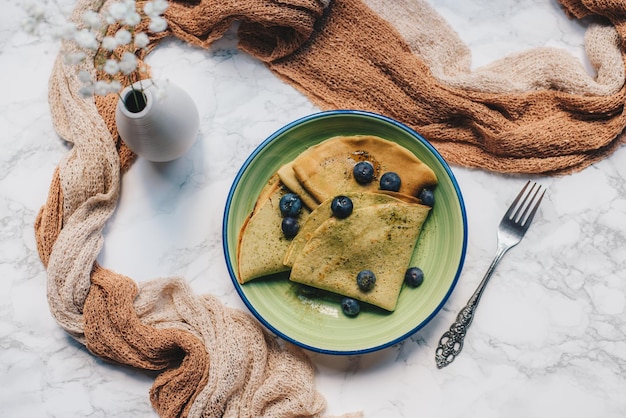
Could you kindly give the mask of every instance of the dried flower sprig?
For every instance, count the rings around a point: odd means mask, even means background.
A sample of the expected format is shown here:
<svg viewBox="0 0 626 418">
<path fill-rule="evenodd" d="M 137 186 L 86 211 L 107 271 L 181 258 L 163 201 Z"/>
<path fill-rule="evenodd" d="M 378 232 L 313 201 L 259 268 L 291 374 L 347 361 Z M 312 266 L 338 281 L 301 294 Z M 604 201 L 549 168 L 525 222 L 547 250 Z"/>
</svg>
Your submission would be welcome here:
<svg viewBox="0 0 626 418">
<path fill-rule="evenodd" d="M 93 57 L 96 74 L 96 80 L 87 70 L 79 70 L 77 75 L 83 86 L 80 91 L 84 95 L 106 95 L 110 93 L 120 94 L 123 87 L 121 80 L 125 78 L 128 84 L 142 79 L 141 74 L 146 71 L 138 59 L 136 52 L 147 48 L 150 41 L 147 31 L 153 33 L 164 32 L 167 28 L 167 22 L 162 16 L 169 5 L 167 0 L 152 0 L 145 3 L 142 9 L 138 10 L 135 0 L 122 0 L 108 4 L 105 10 L 104 0 L 96 3 L 94 9 L 87 10 L 82 14 L 80 22 L 73 22 L 68 19 L 60 22 L 53 22 L 48 19 L 49 7 L 56 6 L 58 12 L 61 7 L 58 3 L 42 0 L 24 3 L 24 8 L 28 16 L 22 27 L 30 33 L 39 33 L 43 25 L 49 26 L 51 35 L 56 38 L 74 42 L 78 47 L 77 51 L 65 54 L 65 64 L 78 65 L 89 57 Z"/>
</svg>

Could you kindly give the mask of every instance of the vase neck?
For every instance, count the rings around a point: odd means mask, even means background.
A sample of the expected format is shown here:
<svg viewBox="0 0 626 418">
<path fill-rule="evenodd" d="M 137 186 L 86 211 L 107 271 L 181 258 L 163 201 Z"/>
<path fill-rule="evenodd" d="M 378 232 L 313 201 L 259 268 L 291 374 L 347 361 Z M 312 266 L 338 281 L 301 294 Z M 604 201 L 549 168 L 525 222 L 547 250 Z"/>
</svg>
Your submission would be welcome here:
<svg viewBox="0 0 626 418">
<path fill-rule="evenodd" d="M 127 110 L 132 113 L 139 113 L 145 109 L 147 105 L 147 98 L 146 94 L 142 91 L 137 89 L 132 89 L 128 91 L 124 97 L 122 97 L 124 105 Z"/>
<path fill-rule="evenodd" d="M 125 88 L 121 93 L 118 102 L 118 107 L 128 118 L 140 118 L 146 115 L 151 109 L 153 105 L 154 97 L 152 90 L 152 84 L 145 80 L 140 81 L 142 82 L 137 82 Z"/>
</svg>

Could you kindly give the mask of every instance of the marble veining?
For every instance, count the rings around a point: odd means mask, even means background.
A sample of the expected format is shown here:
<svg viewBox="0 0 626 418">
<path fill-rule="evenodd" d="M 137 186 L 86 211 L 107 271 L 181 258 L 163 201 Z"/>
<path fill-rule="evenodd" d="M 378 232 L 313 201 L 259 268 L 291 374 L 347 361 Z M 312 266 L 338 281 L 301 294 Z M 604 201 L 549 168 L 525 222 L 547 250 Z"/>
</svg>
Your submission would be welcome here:
<svg viewBox="0 0 626 418">
<path fill-rule="evenodd" d="M 497 223 L 526 178 L 452 167 L 465 199 L 469 229 L 466 263 L 458 285 L 442 311 L 424 328 L 395 347 L 362 356 L 339 357 L 310 353 L 318 369 L 317 386 L 327 399 L 329 415 L 363 409 L 366 417 L 600 417 L 626 417 L 626 184 L 626 150 L 623 146 L 612 156 L 579 173 L 566 176 L 533 178 L 548 188 L 545 200 L 524 240 L 503 259 L 484 294 L 460 355 L 451 366 L 438 370 L 433 359 L 437 342 L 476 288 L 495 252 Z M 34 39 L 19 29 L 23 14 L 17 1 L 8 4 L 0 17 L 0 141 L 0 274 L 0 417 L 155 417 L 147 395 L 155 375 L 102 362 L 62 332 L 47 310 L 45 272 L 37 255 L 32 223 L 46 196 L 53 170 L 69 148 L 53 131 L 47 97 L 47 81 L 59 45 L 49 38 Z M 173 81 L 191 93 L 202 115 L 198 141 L 186 155 L 171 164 L 154 164 L 139 160 L 123 178 L 119 207 L 106 226 L 104 247 L 98 259 L 103 265 L 140 281 L 169 275 L 184 276 L 198 293 L 213 293 L 229 306 L 244 308 L 228 277 L 221 246 L 221 225 L 224 203 L 233 178 L 251 151 L 270 134 L 293 119 L 318 111 L 305 96 L 279 80 L 259 62 L 236 49 L 236 38 L 230 33 L 208 50 L 195 49 L 172 40 L 161 44 L 148 59 L 156 77 Z M 582 42 L 586 23 L 568 20 L 554 0 L 467 1 L 435 0 L 429 1 L 471 47 L 475 68 L 510 54 L 539 46 L 563 47 L 588 67 Z"/>
</svg>

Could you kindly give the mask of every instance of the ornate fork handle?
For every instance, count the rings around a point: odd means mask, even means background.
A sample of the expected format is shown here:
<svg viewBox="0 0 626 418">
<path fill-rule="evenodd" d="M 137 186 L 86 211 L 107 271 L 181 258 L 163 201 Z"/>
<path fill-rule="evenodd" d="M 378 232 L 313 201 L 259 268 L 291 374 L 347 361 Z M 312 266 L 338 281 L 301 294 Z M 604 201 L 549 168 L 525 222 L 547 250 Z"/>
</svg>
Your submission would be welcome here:
<svg viewBox="0 0 626 418">
<path fill-rule="evenodd" d="M 467 330 L 472 322 L 479 301 L 485 288 L 497 265 L 503 256 L 510 247 L 501 244 L 498 249 L 495 257 L 478 287 L 465 306 L 458 314 L 456 320 L 445 333 L 441 337 L 435 354 L 436 366 L 440 369 L 450 364 L 458 356 L 462 349 Z"/>
<path fill-rule="evenodd" d="M 466 306 L 458 313 L 456 320 L 442 336 L 436 351 L 436 363 L 438 368 L 443 368 L 452 362 L 461 351 L 463 346 L 463 342 L 466 335 L 467 330 L 473 319 L 476 308 L 478 302 L 478 298 L 472 297 Z"/>
</svg>

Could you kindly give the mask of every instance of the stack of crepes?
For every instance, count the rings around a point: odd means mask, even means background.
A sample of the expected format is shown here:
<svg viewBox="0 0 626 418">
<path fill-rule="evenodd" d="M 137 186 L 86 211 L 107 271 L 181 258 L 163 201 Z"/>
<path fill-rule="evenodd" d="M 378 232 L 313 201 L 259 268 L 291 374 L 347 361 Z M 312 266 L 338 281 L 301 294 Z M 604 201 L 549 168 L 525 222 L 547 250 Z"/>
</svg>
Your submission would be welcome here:
<svg viewBox="0 0 626 418">
<path fill-rule="evenodd" d="M 166 12 L 169 30 L 152 39 L 151 49 L 165 36 L 174 36 L 197 46 L 208 47 L 239 20 L 240 48 L 266 63 L 276 75 L 304 93 L 322 109 L 349 108 L 378 112 L 405 122 L 431 141 L 449 162 L 501 172 L 561 174 L 583 169 L 618 148 L 626 121 L 623 53 L 626 45 L 626 8 L 620 0 L 560 0 L 565 13 L 575 18 L 589 18 L 586 40 L 587 53 L 598 74 L 590 78 L 576 59 L 555 49 L 538 49 L 512 56 L 480 69 L 471 71 L 469 50 L 449 26 L 422 0 L 323 0 L 175 0 Z M 318 416 L 325 410 L 325 401 L 314 385 L 314 367 L 303 351 L 274 341 L 248 314 L 225 307 L 213 296 L 195 294 L 182 278 L 157 279 L 139 284 L 95 263 L 103 241 L 103 227 L 117 206 L 121 176 L 135 158 L 117 136 L 114 118 L 115 96 L 88 100 L 80 96 L 76 68 L 63 65 L 63 56 L 75 47 L 65 43 L 50 78 L 50 102 L 54 125 L 61 137 L 73 145 L 54 173 L 47 200 L 35 221 L 39 254 L 47 269 L 49 306 L 57 322 L 72 336 L 101 358 L 139 368 L 160 371 L 151 391 L 152 405 L 161 416 Z M 86 8 L 107 8 L 111 1 L 78 0 L 73 17 L 77 22 Z M 95 73 L 92 61 L 82 68 Z"/>
</svg>

